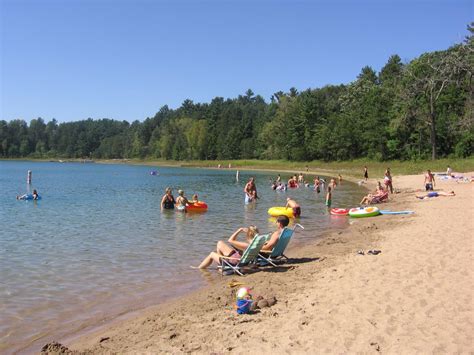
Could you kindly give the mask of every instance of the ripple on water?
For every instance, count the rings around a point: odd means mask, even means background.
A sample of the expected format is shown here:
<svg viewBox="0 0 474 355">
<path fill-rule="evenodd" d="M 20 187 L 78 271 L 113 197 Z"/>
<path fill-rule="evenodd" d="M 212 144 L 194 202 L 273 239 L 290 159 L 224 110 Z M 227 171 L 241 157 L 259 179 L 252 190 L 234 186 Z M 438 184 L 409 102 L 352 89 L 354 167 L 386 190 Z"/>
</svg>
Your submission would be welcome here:
<svg viewBox="0 0 474 355">
<path fill-rule="evenodd" d="M 304 243 L 328 228 L 344 228 L 348 220 L 328 216 L 324 205 L 324 196 L 304 187 L 279 194 L 269 188 L 270 173 L 241 172 L 241 182 L 235 183 L 235 171 L 197 169 L 159 168 L 160 176 L 149 175 L 150 167 L 138 166 L 64 163 L 16 162 L 0 162 L 0 223 L 2 230 L 0 237 L 0 268 L 2 275 L 0 282 L 0 308 L 2 315 L 0 322 L 0 352 L 14 351 L 32 343 L 36 348 L 54 337 L 55 339 L 137 307 L 145 307 L 205 284 L 209 281 L 190 269 L 188 265 L 195 265 L 214 248 L 216 242 L 229 236 L 238 226 L 256 224 L 262 232 L 273 230 L 275 225 L 274 219 L 269 219 L 266 212 L 269 207 L 283 205 L 287 196 L 292 196 L 302 204 L 303 216 L 300 222 L 306 227 L 305 231 L 297 233 L 294 243 Z M 159 202 L 166 186 L 184 189 L 189 197 L 195 193 L 210 206 L 207 213 L 175 213 L 171 211 L 160 211 Z M 333 193 L 333 205 L 348 206 L 357 202 L 362 190 L 357 185 L 345 183 Z M 16 201 L 15 195 L 25 193 L 26 170 L 33 170 L 33 185 L 44 198 L 40 201 Z M 251 175 L 256 177 L 261 199 L 255 204 L 245 205 L 242 192 L 245 181 Z"/>
</svg>

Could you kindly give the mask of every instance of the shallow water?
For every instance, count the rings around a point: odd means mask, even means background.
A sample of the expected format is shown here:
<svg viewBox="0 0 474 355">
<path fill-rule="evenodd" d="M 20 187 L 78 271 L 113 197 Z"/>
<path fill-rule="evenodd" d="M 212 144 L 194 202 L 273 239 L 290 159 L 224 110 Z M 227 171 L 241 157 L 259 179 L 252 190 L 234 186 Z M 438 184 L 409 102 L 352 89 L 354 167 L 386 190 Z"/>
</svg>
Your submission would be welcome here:
<svg viewBox="0 0 474 355">
<path fill-rule="evenodd" d="M 0 314 L 0 352 L 8 353 L 20 350 L 37 351 L 41 345 L 129 311 L 156 304 L 212 282 L 188 266 L 196 265 L 214 248 L 217 241 L 227 237 L 238 227 L 256 224 L 262 232 L 274 230 L 275 222 L 266 214 L 267 208 L 286 204 L 286 196 L 293 196 L 302 206 L 302 217 L 299 222 L 307 228 L 295 235 L 293 246 L 311 240 L 328 229 L 345 228 L 348 219 L 328 215 L 324 203 L 325 196 L 305 187 L 285 192 L 271 191 L 269 181 L 273 173 L 241 172 L 239 183 L 235 178 L 235 170 L 217 169 L 152 168 L 144 166 L 0 161 Z M 206 213 L 180 213 L 172 211 L 160 211 L 160 200 L 166 186 L 183 189 L 190 198 L 194 192 L 210 206 Z M 358 202 L 364 191 L 357 185 L 345 182 L 333 193 L 333 206 L 350 206 Z M 255 176 L 261 198 L 256 204 L 244 205 L 243 185 L 250 176 Z M 14 197 L 35 188 L 42 197 L 41 201 L 17 201 Z M 27 169 L 33 171 L 32 186 L 26 184 Z M 159 170 L 159 176 L 150 175 L 151 170 Z"/>
</svg>

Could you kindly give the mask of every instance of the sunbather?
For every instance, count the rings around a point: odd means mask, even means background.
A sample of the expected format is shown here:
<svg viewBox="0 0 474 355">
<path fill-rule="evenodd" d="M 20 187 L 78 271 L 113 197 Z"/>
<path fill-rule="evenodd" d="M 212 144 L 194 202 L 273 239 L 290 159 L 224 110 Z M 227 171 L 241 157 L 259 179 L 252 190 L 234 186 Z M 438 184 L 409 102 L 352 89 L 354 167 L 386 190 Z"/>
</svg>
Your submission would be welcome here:
<svg viewBox="0 0 474 355">
<path fill-rule="evenodd" d="M 240 259 L 241 255 L 239 251 L 245 250 L 249 245 L 254 236 L 258 233 L 258 229 L 252 226 L 248 228 L 240 228 L 235 232 L 232 235 L 227 241 L 233 246 L 231 247 L 222 241 L 217 242 L 217 252 L 211 252 L 201 263 L 197 268 L 206 268 L 210 266 L 213 261 L 220 265 L 220 258 L 223 256 L 230 258 L 229 262 L 237 264 Z M 262 252 L 271 252 L 273 248 L 276 244 L 283 228 L 285 228 L 289 223 L 289 218 L 285 216 L 279 216 L 277 219 L 278 226 L 276 230 L 262 248 Z M 244 231 L 247 233 L 247 241 L 245 242 L 237 241 L 237 236 Z"/>
<path fill-rule="evenodd" d="M 382 188 L 378 187 L 375 193 L 369 193 L 368 195 L 364 196 L 360 203 L 361 204 L 370 204 L 375 203 L 382 202 L 381 199 L 388 196 L 388 191 L 386 191 Z"/>
<path fill-rule="evenodd" d="M 426 194 L 421 196 L 417 195 L 415 196 L 419 199 L 424 199 L 441 196 L 455 196 L 455 195 L 454 191 L 447 192 L 441 191 L 431 191 Z"/>
<path fill-rule="evenodd" d="M 228 245 L 222 241 L 217 241 L 216 252 L 211 252 L 201 263 L 198 267 L 202 269 L 210 266 L 214 262 L 219 265 L 220 263 L 220 258 L 224 256 L 225 257 L 232 258 L 228 261 L 233 264 L 237 264 L 241 256 L 239 252 L 234 248 Z M 233 241 L 237 242 L 236 239 L 240 233 L 245 232 L 246 234 L 246 246 L 242 250 L 246 248 L 251 241 L 258 232 L 258 229 L 254 226 L 250 226 L 247 228 L 240 228 L 233 233 L 229 239 L 229 242 Z M 243 244 L 245 242 L 238 242 Z"/>
</svg>

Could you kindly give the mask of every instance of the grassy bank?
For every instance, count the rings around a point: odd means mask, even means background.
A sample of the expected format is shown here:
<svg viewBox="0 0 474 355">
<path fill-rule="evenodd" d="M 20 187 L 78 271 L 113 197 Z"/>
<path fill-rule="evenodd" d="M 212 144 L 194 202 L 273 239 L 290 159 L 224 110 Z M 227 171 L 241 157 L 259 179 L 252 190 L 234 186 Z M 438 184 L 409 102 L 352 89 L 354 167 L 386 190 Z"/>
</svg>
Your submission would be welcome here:
<svg viewBox="0 0 474 355">
<path fill-rule="evenodd" d="M 434 161 L 429 160 L 425 161 L 398 161 L 378 162 L 367 160 L 360 160 L 336 162 L 310 161 L 312 162 L 292 162 L 280 160 L 263 161 L 261 160 L 227 160 L 205 161 L 177 161 L 155 160 L 113 160 L 103 161 L 112 163 L 123 162 L 134 164 L 140 164 L 162 166 L 201 167 L 209 167 L 216 168 L 219 164 L 224 168 L 228 168 L 230 163 L 233 169 L 244 169 L 275 170 L 301 172 L 321 173 L 327 175 L 336 175 L 349 176 L 357 178 L 362 177 L 364 165 L 368 167 L 369 177 L 381 177 L 387 167 L 391 167 L 392 175 L 407 175 L 418 174 L 429 169 L 435 172 L 444 172 L 449 164 L 454 172 L 461 172 L 474 171 L 474 157 L 464 159 L 441 159 Z"/>
</svg>

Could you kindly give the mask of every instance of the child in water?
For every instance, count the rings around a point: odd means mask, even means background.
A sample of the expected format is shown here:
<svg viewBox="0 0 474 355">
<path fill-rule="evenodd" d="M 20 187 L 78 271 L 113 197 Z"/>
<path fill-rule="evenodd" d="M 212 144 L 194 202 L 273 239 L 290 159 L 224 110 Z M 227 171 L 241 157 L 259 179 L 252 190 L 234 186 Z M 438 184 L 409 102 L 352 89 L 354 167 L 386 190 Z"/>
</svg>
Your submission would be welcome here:
<svg viewBox="0 0 474 355">
<path fill-rule="evenodd" d="M 200 200 L 198 200 L 198 195 L 196 194 L 195 193 L 192 197 L 192 201 L 191 199 L 190 203 L 196 203 Z"/>
<path fill-rule="evenodd" d="M 326 203 L 325 203 L 328 209 L 331 207 L 332 192 L 332 188 L 333 187 L 329 186 L 328 187 L 326 198 Z"/>
</svg>

